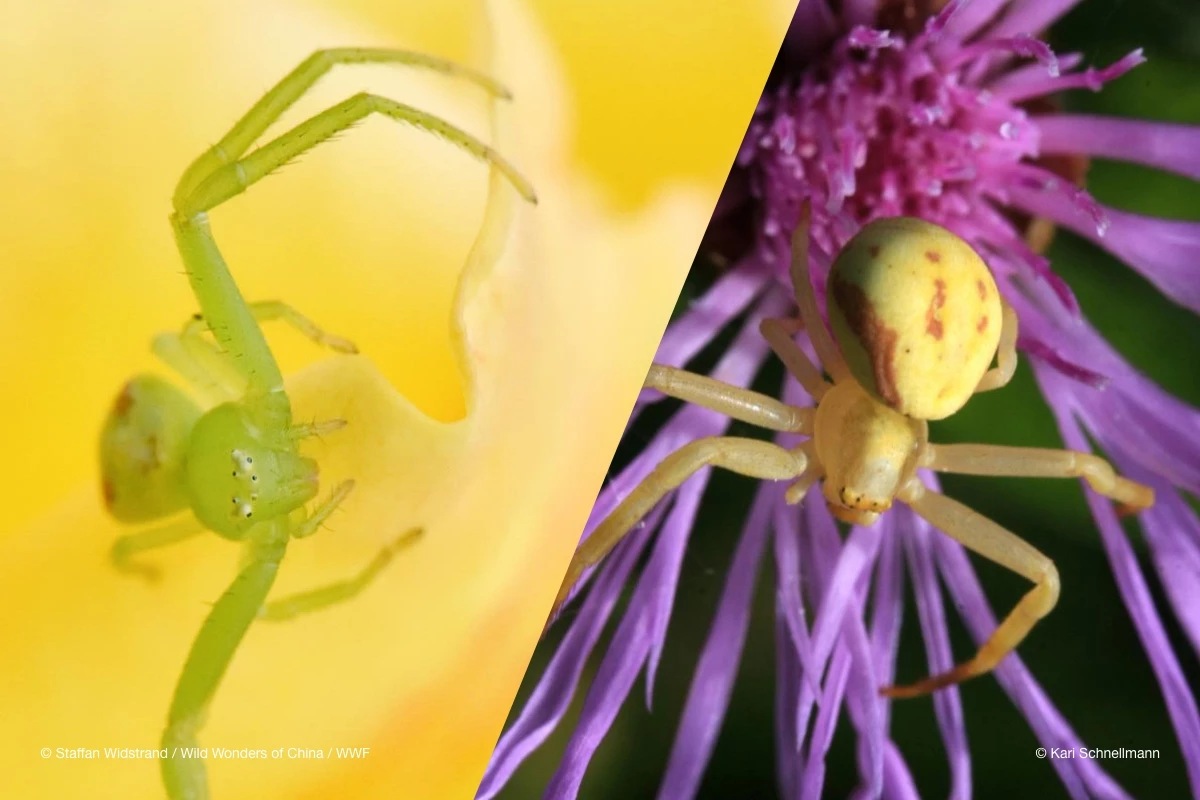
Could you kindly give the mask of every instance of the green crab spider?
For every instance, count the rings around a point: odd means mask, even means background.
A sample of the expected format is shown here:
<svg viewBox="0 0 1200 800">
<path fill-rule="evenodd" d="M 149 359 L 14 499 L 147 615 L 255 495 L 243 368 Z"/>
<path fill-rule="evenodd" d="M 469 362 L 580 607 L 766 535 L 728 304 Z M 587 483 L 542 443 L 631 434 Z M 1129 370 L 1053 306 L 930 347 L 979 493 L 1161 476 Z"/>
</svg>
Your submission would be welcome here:
<svg viewBox="0 0 1200 800">
<path fill-rule="evenodd" d="M 112 550 L 114 566 L 131 573 L 155 578 L 155 570 L 132 559 L 136 554 L 184 541 L 205 529 L 246 546 L 246 557 L 233 583 L 216 602 L 193 643 L 174 692 L 161 745 L 168 755 L 160 761 L 163 780 L 171 800 L 202 800 L 209 796 L 203 759 L 184 757 L 184 748 L 195 747 L 210 704 L 238 646 L 254 620 L 282 621 L 354 598 L 382 572 L 396 552 L 417 540 L 420 528 L 402 533 L 354 578 L 270 602 L 267 598 L 290 540 L 313 535 L 352 491 L 353 481 L 344 481 L 310 512 L 304 506 L 318 495 L 318 464 L 298 451 L 302 439 L 333 432 L 347 424 L 343 419 L 296 424 L 280 370 L 259 325 L 272 319 L 285 322 L 318 344 L 342 353 L 358 352 L 353 343 L 327 333 L 290 306 L 280 302 L 245 302 L 210 233 L 207 212 L 312 148 L 376 113 L 435 135 L 498 169 L 528 202 L 537 202 L 531 185 L 494 149 L 436 116 L 378 95 L 361 93 L 318 114 L 257 149 L 249 150 L 269 126 L 336 64 L 381 63 L 420 67 L 472 82 L 494 97 L 508 99 L 509 91 L 484 74 L 435 57 L 391 49 L 343 48 L 317 51 L 279 82 L 217 143 L 186 168 L 175 190 L 170 223 L 200 310 L 178 333 L 158 335 L 151 348 L 158 358 L 184 378 L 205 402 L 205 409 L 186 392 L 153 375 L 137 375 L 121 390 L 104 424 L 100 449 L 103 497 L 108 511 L 122 523 L 142 523 L 173 517 L 159 527 L 118 538 Z"/>
</svg>

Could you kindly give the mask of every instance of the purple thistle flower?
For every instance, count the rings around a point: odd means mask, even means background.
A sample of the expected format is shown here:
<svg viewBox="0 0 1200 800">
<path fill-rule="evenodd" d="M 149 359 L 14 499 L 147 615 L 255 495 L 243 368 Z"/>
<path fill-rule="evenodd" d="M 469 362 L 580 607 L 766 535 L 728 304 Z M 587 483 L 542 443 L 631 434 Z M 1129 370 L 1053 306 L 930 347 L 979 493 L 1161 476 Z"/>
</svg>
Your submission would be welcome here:
<svg viewBox="0 0 1200 800">
<path fill-rule="evenodd" d="M 1053 112 L 1037 102 L 1048 94 L 1079 88 L 1095 90 L 1143 61 L 1139 50 L 1102 69 L 1080 69 L 1080 56 L 1055 54 L 1035 36 L 1079 0 L 953 0 L 915 30 L 875 30 L 874 3 L 845 0 L 836 15 L 825 0 L 801 0 L 773 82 L 755 113 L 710 230 L 748 210 L 756 233 L 747 251 L 666 333 L 655 361 L 682 367 L 730 323 L 745 317 L 739 334 L 710 375 L 746 387 L 770 353 L 757 323 L 789 312 L 792 300 L 786 269 L 802 203 L 812 204 L 811 255 L 818 299 L 834 253 L 869 219 L 897 215 L 920 216 L 957 232 L 984 257 L 1021 322 L 1021 345 L 1068 447 L 1087 452 L 1094 440 L 1125 475 L 1154 487 L 1158 504 L 1139 517 L 1159 583 L 1190 644 L 1200 653 L 1200 521 L 1181 493 L 1200 494 L 1200 413 L 1155 386 L 1120 357 L 1081 316 L 1071 291 L 1027 239 L 1024 221 L 1043 219 L 1073 231 L 1119 257 L 1175 302 L 1200 312 L 1200 223 L 1147 218 L 1105 206 L 1040 160 L 1047 156 L 1097 156 L 1146 164 L 1200 180 L 1200 128 Z M 725 715 L 749 624 L 751 598 L 765 553 L 772 553 L 776 577 L 776 764 L 784 797 L 820 798 L 826 753 L 843 710 L 857 735 L 858 798 L 919 796 L 889 724 L 891 705 L 878 688 L 893 683 L 905 581 L 911 581 L 931 675 L 953 667 L 942 586 L 978 644 L 988 637 L 998 622 L 963 548 L 902 505 L 842 538 L 818 493 L 797 509 L 784 503 L 782 485 L 762 483 L 740 537 L 708 637 L 697 665 L 659 795 L 668 800 L 695 796 Z M 593 571 L 562 641 L 528 701 L 497 745 L 477 797 L 492 798 L 561 720 L 625 586 L 634 580 L 631 599 L 604 654 L 563 759 L 545 796 L 575 798 L 590 759 L 643 670 L 649 706 L 688 540 L 710 472 L 703 469 L 666 500 Z M 1108 501 L 1084 489 L 1117 584 L 1152 667 L 1180 744 L 1193 793 L 1200 797 L 1200 714 L 1126 535 Z M 688 441 L 724 433 L 730 420 L 698 406 L 684 406 L 604 489 L 593 510 L 584 537 L 669 453 Z M 994 675 L 1046 749 L 1084 746 L 1015 653 L 996 668 Z M 956 799 L 972 794 L 971 760 L 959 690 L 953 686 L 932 696 Z M 1051 760 L 1069 796 L 1127 797 L 1094 760 Z M 785 382 L 783 400 L 802 407 L 813 403 L 794 380 Z M 633 415 L 658 398 L 645 392 Z"/>
</svg>

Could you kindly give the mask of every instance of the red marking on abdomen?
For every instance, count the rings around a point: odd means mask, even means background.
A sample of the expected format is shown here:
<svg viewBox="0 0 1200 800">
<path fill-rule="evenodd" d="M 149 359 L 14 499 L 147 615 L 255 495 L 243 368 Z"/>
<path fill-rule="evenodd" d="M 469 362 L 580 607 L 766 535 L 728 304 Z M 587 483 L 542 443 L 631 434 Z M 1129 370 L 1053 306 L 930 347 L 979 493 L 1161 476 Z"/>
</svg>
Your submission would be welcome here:
<svg viewBox="0 0 1200 800">
<path fill-rule="evenodd" d="M 925 332 L 938 340 L 942 340 L 944 333 L 944 326 L 940 317 L 940 313 L 946 302 L 945 283 L 940 279 L 935 279 L 935 294 L 926 313 L 927 326 Z"/>
</svg>

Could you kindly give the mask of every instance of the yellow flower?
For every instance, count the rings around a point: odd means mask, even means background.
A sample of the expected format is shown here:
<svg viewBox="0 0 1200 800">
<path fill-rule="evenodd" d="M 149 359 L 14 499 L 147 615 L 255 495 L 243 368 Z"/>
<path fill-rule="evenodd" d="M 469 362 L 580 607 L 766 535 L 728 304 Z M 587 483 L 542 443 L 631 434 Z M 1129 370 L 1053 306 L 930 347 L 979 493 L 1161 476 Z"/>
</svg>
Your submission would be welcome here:
<svg viewBox="0 0 1200 800">
<path fill-rule="evenodd" d="M 422 524 L 427 532 L 357 601 L 286 624 L 255 624 L 235 658 L 200 736 L 202 746 L 286 751 L 282 758 L 207 762 L 214 797 L 469 797 L 477 783 L 765 75 L 789 13 L 786 4 L 662 3 L 645 12 L 623 0 L 590 21 L 576 17 L 582 4 L 502 0 L 491 10 L 492 71 L 512 87 L 517 101 L 499 109 L 498 146 L 535 182 L 542 203 L 532 209 L 490 180 L 486 169 L 430 137 L 376 120 L 319 149 L 213 214 L 214 232 L 247 298 L 286 300 L 330 330 L 355 340 L 364 356 L 328 358 L 286 330 L 268 330 L 301 418 L 345 417 L 351 424 L 314 448 L 326 489 L 345 476 L 360 485 L 325 530 L 289 549 L 276 595 L 350 576 L 405 527 Z M 23 798 L 160 797 L 157 763 L 105 757 L 104 748 L 157 747 L 171 691 L 200 622 L 233 575 L 238 551 L 209 535 L 152 555 L 165 577 L 153 586 L 115 574 L 107 550 L 123 529 L 102 512 L 95 463 L 100 420 L 125 377 L 155 366 L 147 350 L 152 334 L 175 328 L 195 309 L 166 225 L 167 201 L 180 170 L 291 66 L 317 47 L 347 44 L 405 46 L 488 66 L 488 25 L 474 2 L 414 4 L 234 1 L 168 5 L 132 0 L 87 5 L 63 0 L 8 8 L 0 50 L 6 112 L 0 141 L 0 374 L 4 375 L 3 517 L 0 521 L 0 699 L 0 789 Z M 374 68 L 342 68 L 282 121 L 287 126 L 367 86 L 489 135 L 489 106 L 477 93 L 439 78 Z M 372 748 L 358 761 L 290 758 L 289 749 Z"/>
</svg>

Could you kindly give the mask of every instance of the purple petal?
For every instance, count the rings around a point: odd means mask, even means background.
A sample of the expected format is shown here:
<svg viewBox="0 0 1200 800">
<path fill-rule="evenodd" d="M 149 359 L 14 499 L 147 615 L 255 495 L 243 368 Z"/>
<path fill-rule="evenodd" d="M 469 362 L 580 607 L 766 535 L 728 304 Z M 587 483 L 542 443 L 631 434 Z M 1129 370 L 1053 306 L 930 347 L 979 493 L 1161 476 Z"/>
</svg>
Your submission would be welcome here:
<svg viewBox="0 0 1200 800">
<path fill-rule="evenodd" d="M 795 508 L 779 502 L 773 511 L 776 576 L 776 599 L 789 637 L 788 641 L 800 666 L 803 680 L 807 682 L 810 691 L 819 691 L 819 672 L 813 661 L 810 636 L 804 616 L 804 604 L 801 592 L 801 581 L 798 516 Z"/>
<path fill-rule="evenodd" d="M 1007 93 L 1011 89 L 1023 89 L 1025 84 L 1034 83 L 1043 83 L 1048 76 L 1044 65 L 1034 63 L 1025 65 L 999 72 L 986 85 L 993 92 Z M 1060 74 L 1064 74 L 1072 70 L 1083 62 L 1083 55 L 1079 53 L 1068 53 L 1057 56 Z"/>
<path fill-rule="evenodd" d="M 902 532 L 904 545 L 913 582 L 919 620 L 925 645 L 930 674 L 940 674 L 952 668 L 954 664 L 942 596 L 935 569 L 932 537 L 943 535 L 907 508 L 899 508 L 894 513 L 897 517 L 898 533 Z M 971 762 L 959 689 L 955 686 L 933 694 L 933 704 L 951 774 L 951 798 L 969 798 L 971 794 Z"/>
<path fill-rule="evenodd" d="M 1005 658 L 993 673 L 998 682 L 1027 720 L 1043 747 L 1078 750 L 1084 746 L 1082 742 L 1058 712 L 1015 653 Z M 978 644 L 982 644 L 996 628 L 997 620 L 989 606 L 978 579 L 962 545 L 944 535 L 935 535 L 932 541 L 939 569 L 964 621 Z M 1058 773 L 1068 794 L 1078 800 L 1085 800 L 1092 796 L 1108 798 L 1128 798 L 1127 794 L 1090 758 L 1050 759 L 1051 764 Z"/>
<path fill-rule="evenodd" d="M 1041 153 L 1046 154 L 1079 154 L 1142 164 L 1200 180 L 1200 126 L 1167 123 L 1079 114 L 1058 114 L 1035 117 L 1040 134 Z"/>
<path fill-rule="evenodd" d="M 882 795 L 885 745 L 884 713 L 885 699 L 879 695 L 880 682 L 875 671 L 870 640 L 862 620 L 868 586 L 865 582 L 855 600 L 853 612 L 844 621 L 842 641 L 848 645 L 852 661 L 851 681 L 847 688 L 847 704 L 852 724 L 858 733 L 857 756 L 860 784 L 856 793 L 874 800 Z"/>
<path fill-rule="evenodd" d="M 736 317 L 744 312 L 765 288 L 764 275 L 743 262 L 728 271 L 701 297 L 691 304 L 686 313 L 671 323 L 661 341 L 653 362 L 680 367 L 684 366 Z"/>
<path fill-rule="evenodd" d="M 997 37 L 1010 36 L 1017 34 L 1039 34 L 1082 0 L 1015 0 L 1010 5 L 1007 12 L 993 28 L 988 32 L 989 36 Z"/>
<path fill-rule="evenodd" d="M 1052 338 L 1068 351 L 1061 358 L 1090 364 L 1106 372 L 1106 391 L 1091 391 L 1058 382 L 1045 383 L 1042 388 L 1052 403 L 1078 401 L 1078 410 L 1084 417 L 1090 429 L 1099 432 L 1106 448 L 1119 450 L 1140 467 L 1194 493 L 1200 493 L 1200 411 L 1177 399 L 1134 370 L 1084 319 L 1061 324 L 1051 323 L 1019 296 L 1012 298 L 1026 330 L 1032 328 L 1037 336 Z M 1050 364 L 1061 371 L 1058 364 Z"/>
<path fill-rule="evenodd" d="M 568 709 L 584 667 L 621 594 L 625 584 L 649 538 L 649 533 L 661 518 L 663 509 L 659 507 L 646 527 L 619 545 L 602 566 L 597 580 L 534 690 L 525 703 L 518 718 L 502 735 L 493 752 L 476 796 L 477 800 L 489 800 L 501 790 L 524 760 L 551 734 Z"/>
<path fill-rule="evenodd" d="M 768 533 L 771 504 L 781 495 L 778 486 L 763 484 L 758 491 L 733 559 L 712 626 L 695 671 L 659 795 L 660 800 L 691 798 L 695 796 L 725 715 L 744 646 L 755 585 Z"/>
<path fill-rule="evenodd" d="M 867 26 L 874 23 L 877 10 L 877 0 L 842 0 L 842 19 L 844 28 L 852 28 L 856 26 Z"/>
<path fill-rule="evenodd" d="M 902 756 L 894 742 L 889 741 L 886 746 L 885 759 L 885 786 L 884 797 L 888 800 L 921 800 L 912 776 Z"/>
<path fill-rule="evenodd" d="M 822 596 L 817 625 L 840 627 L 840 634 L 835 652 L 847 652 L 856 678 L 849 701 L 850 718 L 859 734 L 858 759 L 863 791 L 873 798 L 882 792 L 886 706 L 878 694 L 880 683 L 875 673 L 870 643 L 862 621 L 864 604 L 869 584 L 869 572 L 879 550 L 885 527 L 855 527 L 843 547 L 831 516 L 818 496 L 805 503 L 808 545 L 821 554 L 811 560 L 816 567 L 812 588 Z M 822 719 L 828 720 L 828 709 L 821 706 L 804 769 L 804 793 L 819 792 L 824 776 L 823 758 L 829 744 L 824 737 Z M 802 688 L 797 715 L 797 728 L 802 737 L 816 697 L 806 683 Z M 828 695 L 830 683 L 834 686 L 839 707 L 847 686 L 836 664 L 831 669 L 822 698 Z M 818 652 L 814 646 L 815 672 L 819 676 L 829 651 Z M 844 592 L 850 593 L 845 604 L 839 599 Z"/>
<path fill-rule="evenodd" d="M 875 675 L 883 686 L 894 681 L 895 668 L 904 609 L 904 578 L 903 563 L 900 551 L 901 544 L 894 514 L 885 514 L 877 524 L 880 529 L 881 545 L 876 567 L 874 586 L 872 592 L 873 601 L 871 631 Z M 891 702 L 884 702 L 882 728 L 887 729 Z"/>
<path fill-rule="evenodd" d="M 826 0 L 801 0 L 798 4 L 786 36 L 785 45 L 789 58 L 795 59 L 801 63 L 822 48 L 838 32 L 838 22 Z"/>
<path fill-rule="evenodd" d="M 1073 362 L 1049 345 L 1039 339 L 1027 334 L 1023 334 L 1018 337 L 1018 347 L 1027 354 L 1044 362 L 1049 366 L 1069 378 L 1095 389 L 1106 389 L 1111 382 L 1111 378 L 1093 371 Z"/>
<path fill-rule="evenodd" d="M 1047 44 L 1027 34 L 1020 34 L 1011 37 L 999 38 L 989 37 L 971 45 L 960 47 L 949 52 L 942 63 L 943 69 L 952 70 L 982 57 L 1003 54 L 1035 59 L 1050 77 L 1059 77 L 1060 69 L 1057 57 Z"/>
<path fill-rule="evenodd" d="M 1105 207 L 1104 211 L 1111 224 L 1104 235 L 1100 235 L 1091 220 L 1081 217 L 1074 205 L 1057 193 L 1012 186 L 1008 191 L 1010 204 L 1027 213 L 1045 217 L 1087 238 L 1130 265 L 1167 296 L 1196 313 L 1200 313 L 1200 223 L 1177 220 L 1166 220 L 1142 216 Z"/>
<path fill-rule="evenodd" d="M 665 642 L 667 629 L 670 619 L 685 551 L 704 490 L 711 475 L 711 470 L 706 468 L 697 472 L 676 493 L 675 505 L 660 535 L 672 543 L 662 549 L 662 561 L 652 569 L 648 564 L 647 573 L 639 583 L 639 591 L 646 582 L 646 596 L 641 602 L 645 604 L 639 611 L 647 612 L 651 622 L 649 633 L 650 647 L 647 658 L 646 691 L 645 701 L 648 711 L 652 708 L 653 689 L 657 668 Z"/>
<path fill-rule="evenodd" d="M 593 506 L 581 538 L 585 541 L 600 522 L 607 518 L 622 500 L 635 489 L 666 456 L 687 443 L 703 437 L 719 435 L 731 424 L 727 418 L 699 406 L 687 406 L 669 420 L 637 457 L 605 485 Z M 765 316 L 780 313 L 784 299 L 776 292 L 764 300 L 750 317 L 729 349 L 712 373 L 713 378 L 741 386 L 747 385 L 761 366 L 768 349 L 757 328 L 759 321 Z M 575 587 L 568 601 L 584 588 L 592 573 L 590 569 Z M 648 686 L 652 685 L 658 657 L 653 653 Z"/>
<path fill-rule="evenodd" d="M 1010 0 L 974 0 L 970 2 L 950 4 L 939 13 L 939 27 L 945 39 L 957 42 L 967 41 L 982 28 L 994 20 L 999 12 Z"/>
<path fill-rule="evenodd" d="M 654 643 L 653 622 L 661 611 L 662 587 L 669 584 L 673 596 L 683 552 L 693 524 L 699 499 L 709 470 L 704 470 L 679 490 L 674 506 L 658 535 L 653 551 L 622 619 L 600 665 L 563 758 L 545 793 L 545 797 L 558 799 L 575 798 L 593 754 L 608 731 L 647 658 Z"/>
<path fill-rule="evenodd" d="M 776 600 L 776 622 L 775 627 L 776 659 L 775 743 L 777 776 L 784 797 L 791 798 L 796 795 L 800 770 L 800 761 L 796 755 L 799 745 L 799 733 L 795 727 L 798 698 L 802 669 L 796 656 L 796 648 L 789 646 L 791 638 L 784 616 L 783 602 L 777 593 Z"/>
<path fill-rule="evenodd" d="M 1102 539 L 1120 591 L 1159 683 L 1184 756 L 1194 794 L 1200 796 L 1200 713 L 1155 607 L 1136 557 L 1109 501 L 1089 490 L 1086 494 L 1087 501 L 1100 530 Z M 1090 451 L 1086 438 L 1068 411 L 1055 403 L 1052 408 L 1066 444 L 1070 448 L 1084 452 Z M 1039 381 L 1054 381 L 1055 377 L 1038 374 Z"/>
<path fill-rule="evenodd" d="M 1014 104 L 1049 94 L 1062 92 L 1073 89 L 1088 89 L 1094 92 L 1100 90 L 1105 84 L 1117 79 L 1146 61 L 1141 48 L 1131 52 L 1121 59 L 1102 69 L 1088 68 L 1080 72 L 1017 82 L 999 82 L 992 88 L 995 98 Z"/>
<path fill-rule="evenodd" d="M 837 555 L 835 566 L 823 582 L 823 591 L 813 631 L 813 662 L 819 671 L 830 657 L 847 611 L 852 609 L 860 580 L 868 575 L 878 550 L 879 538 L 877 532 L 860 526 L 854 528 Z M 826 526 L 834 532 L 832 541 L 836 542 L 836 528 L 823 505 L 809 502 L 807 533 L 816 540 Z M 816 697 L 806 686 L 801 689 L 797 728 L 803 732 Z"/>
<path fill-rule="evenodd" d="M 973 221 L 983 240 L 981 244 L 988 255 L 988 263 L 995 273 L 1004 270 L 1010 274 L 1027 276 L 1046 283 L 1053 291 L 1061 306 L 1074 317 L 1080 316 L 1080 310 L 1076 299 L 1068 284 L 1053 270 L 1048 259 L 1034 251 L 1014 229 L 1009 221 L 988 203 L 980 201 L 974 210 Z M 1007 189 L 1004 193 L 1004 201 L 1007 202 Z"/>
<path fill-rule="evenodd" d="M 819 710 L 811 738 L 801 777 L 801 800 L 819 800 L 823 786 L 826 769 L 826 757 L 839 716 L 852 661 L 848 647 L 843 643 L 839 643 L 835 650 L 819 705 Z"/>
<path fill-rule="evenodd" d="M 1130 462 L 1151 473 L 1168 479 L 1174 484 L 1195 493 L 1200 485 L 1200 432 L 1186 424 L 1188 417 L 1170 415 L 1168 405 L 1154 402 L 1154 395 L 1122 382 L 1119 387 L 1100 396 L 1087 398 L 1081 407 L 1091 429 L 1101 433 L 1106 447 L 1118 448 Z"/>
<path fill-rule="evenodd" d="M 1200 519 L 1169 483 L 1136 467 L 1128 457 L 1112 452 L 1122 472 L 1153 487 L 1156 495 L 1154 506 L 1139 515 L 1144 535 L 1165 592 L 1180 623 L 1197 653 L 1200 654 L 1200 540 Z"/>
<path fill-rule="evenodd" d="M 785 301 L 777 291 L 763 299 L 749 316 L 738 336 L 712 373 L 712 378 L 736 385 L 746 385 L 760 366 L 769 348 L 759 333 L 759 325 L 763 318 L 782 313 Z M 652 645 L 647 666 L 646 695 L 647 708 L 651 706 L 653 689 L 675 593 L 675 579 L 659 587 L 657 609 L 654 621 Z M 696 406 L 684 409 L 678 416 L 694 411 L 705 415 L 706 422 L 689 425 L 692 441 L 722 432 L 731 424 L 727 418 Z M 695 480 L 706 482 L 706 478 Z"/>
</svg>

